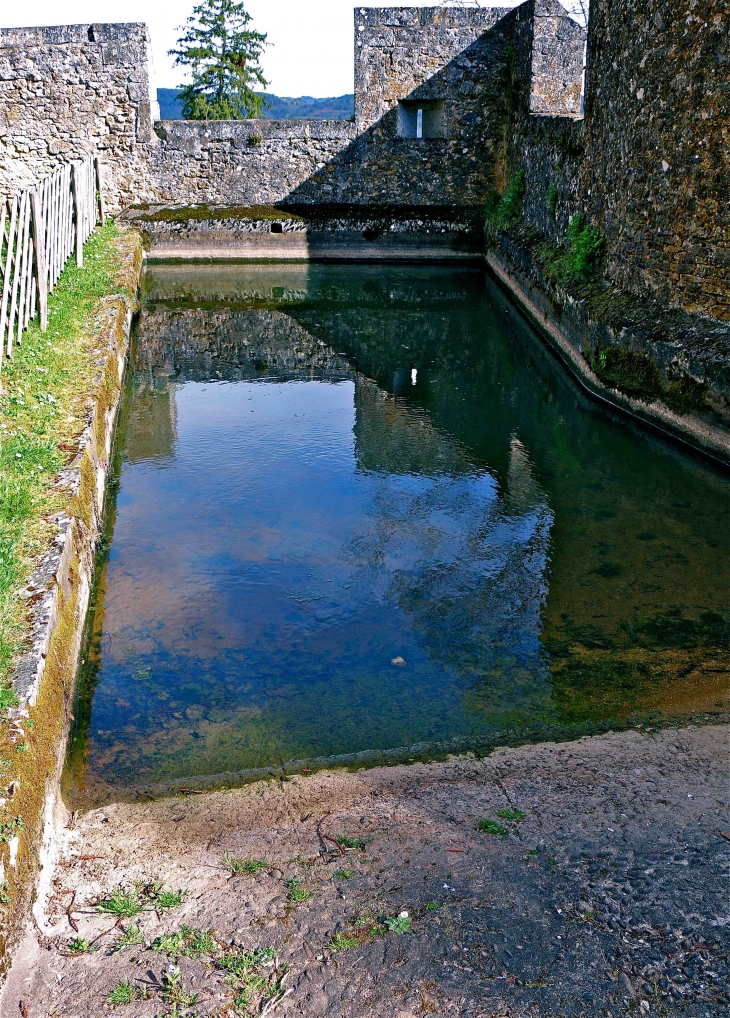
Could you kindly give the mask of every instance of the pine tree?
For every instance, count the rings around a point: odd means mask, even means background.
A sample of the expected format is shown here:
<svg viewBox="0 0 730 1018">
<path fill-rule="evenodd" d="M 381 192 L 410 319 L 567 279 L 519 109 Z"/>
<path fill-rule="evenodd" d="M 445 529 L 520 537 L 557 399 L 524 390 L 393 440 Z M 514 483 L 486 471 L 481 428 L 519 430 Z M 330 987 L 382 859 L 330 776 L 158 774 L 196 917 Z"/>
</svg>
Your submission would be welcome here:
<svg viewBox="0 0 730 1018">
<path fill-rule="evenodd" d="M 266 35 L 247 28 L 252 19 L 242 4 L 228 0 L 206 0 L 195 7 L 177 44 L 178 48 L 169 51 L 177 65 L 190 66 L 193 82 L 181 87 L 180 98 L 185 119 L 204 120 L 244 119 L 259 117 L 265 100 L 253 90 L 255 83 L 265 88 L 267 83 L 258 62 L 266 43 Z"/>
</svg>

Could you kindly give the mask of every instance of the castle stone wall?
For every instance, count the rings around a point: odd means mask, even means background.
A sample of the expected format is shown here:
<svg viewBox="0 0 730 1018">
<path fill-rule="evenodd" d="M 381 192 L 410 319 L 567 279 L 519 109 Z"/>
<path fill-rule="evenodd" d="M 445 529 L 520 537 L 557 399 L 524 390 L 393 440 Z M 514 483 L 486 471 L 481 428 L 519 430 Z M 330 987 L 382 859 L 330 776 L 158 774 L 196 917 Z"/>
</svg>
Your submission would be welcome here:
<svg viewBox="0 0 730 1018">
<path fill-rule="evenodd" d="M 144 185 L 147 169 L 147 149 L 154 143 L 153 122 L 158 113 L 152 90 L 150 42 L 146 25 L 130 23 L 7 29 L 0 29 L 0 194 L 11 194 L 43 177 L 61 162 L 82 158 L 89 151 L 98 149 L 105 165 L 108 196 L 113 209 L 132 203 Z"/>
<path fill-rule="evenodd" d="M 593 0 L 590 17 L 586 106 L 586 154 L 582 179 L 582 197 L 590 217 L 608 235 L 609 276 L 630 289 L 650 291 L 660 300 L 688 310 L 730 320 L 730 6 L 723 0 L 631 0 Z"/>
<path fill-rule="evenodd" d="M 532 55 L 530 73 L 530 110 L 531 114 L 575 117 L 582 116 L 582 103 L 583 70 L 587 31 L 566 14 L 558 0 L 535 0 L 532 40 Z"/>
<path fill-rule="evenodd" d="M 439 99 L 445 98 L 467 100 L 475 97 L 474 86 L 466 74 L 456 88 L 444 93 L 443 71 L 454 60 L 460 63 L 462 76 L 468 69 L 468 62 L 461 57 L 478 40 L 510 12 L 510 8 L 489 8 L 394 7 L 390 8 L 355 8 L 355 119 L 360 131 L 372 126 L 397 106 L 398 101 L 404 98 Z M 457 84 L 456 76 L 451 75 L 451 84 Z"/>
<path fill-rule="evenodd" d="M 156 124 L 157 142 L 148 153 L 149 168 L 144 196 L 148 202 L 182 204 L 221 204 L 257 205 L 281 202 L 321 171 L 325 188 L 333 159 L 357 137 L 355 125 L 346 121 L 247 120 L 243 121 L 164 121 Z"/>
</svg>

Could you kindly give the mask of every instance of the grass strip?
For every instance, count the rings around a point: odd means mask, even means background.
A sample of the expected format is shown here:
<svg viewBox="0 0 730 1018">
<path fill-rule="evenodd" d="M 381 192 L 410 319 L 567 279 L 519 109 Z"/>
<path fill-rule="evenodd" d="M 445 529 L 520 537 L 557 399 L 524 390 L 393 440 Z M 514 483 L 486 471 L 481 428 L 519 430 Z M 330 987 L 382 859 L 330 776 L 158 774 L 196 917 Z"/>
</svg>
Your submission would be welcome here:
<svg viewBox="0 0 730 1018">
<path fill-rule="evenodd" d="M 11 360 L 4 360 L 0 377 L 0 712 L 14 704 L 9 682 L 27 630 L 27 606 L 19 595 L 27 583 L 37 556 L 49 546 L 54 527 L 47 518 L 53 513 L 70 509 L 72 493 L 53 487 L 57 472 L 74 459 L 80 436 L 86 425 L 90 402 L 95 393 L 99 357 L 96 312 L 99 299 L 125 290 L 119 279 L 118 230 L 111 221 L 103 228 L 96 230 L 85 246 L 83 268 L 71 258 L 49 300 L 49 327 L 45 334 L 34 321 L 25 333 Z"/>
</svg>

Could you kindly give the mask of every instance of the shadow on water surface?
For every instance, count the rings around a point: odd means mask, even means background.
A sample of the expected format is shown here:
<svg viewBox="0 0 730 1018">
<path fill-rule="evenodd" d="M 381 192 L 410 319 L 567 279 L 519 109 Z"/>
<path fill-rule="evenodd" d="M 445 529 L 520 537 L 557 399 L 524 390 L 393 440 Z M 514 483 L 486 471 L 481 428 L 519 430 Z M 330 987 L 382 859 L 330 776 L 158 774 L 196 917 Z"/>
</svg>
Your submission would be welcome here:
<svg viewBox="0 0 730 1018">
<path fill-rule="evenodd" d="M 108 544 L 95 592 L 66 785 L 80 803 L 170 782 L 232 782 L 273 769 L 335 757 L 359 763 L 489 747 L 499 742 L 554 737 L 725 709 L 728 689 L 728 477 L 586 401 L 534 334 L 480 271 L 439 267 L 307 266 L 156 267 L 149 273 L 117 445 L 115 493 L 107 515 Z"/>
</svg>

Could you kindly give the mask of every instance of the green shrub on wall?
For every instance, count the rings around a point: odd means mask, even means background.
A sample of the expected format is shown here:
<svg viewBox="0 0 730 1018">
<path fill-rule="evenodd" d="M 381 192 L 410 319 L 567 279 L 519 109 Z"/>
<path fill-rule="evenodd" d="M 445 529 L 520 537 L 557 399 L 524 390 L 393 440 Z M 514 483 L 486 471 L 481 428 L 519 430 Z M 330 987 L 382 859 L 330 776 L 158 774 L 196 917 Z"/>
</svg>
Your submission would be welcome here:
<svg viewBox="0 0 730 1018">
<path fill-rule="evenodd" d="M 552 219 L 556 219 L 556 213 L 558 193 L 557 185 L 553 182 L 549 187 L 546 193 L 546 199 L 545 203 Z"/>
<path fill-rule="evenodd" d="M 537 248 L 537 254 L 547 278 L 569 290 L 575 287 L 595 282 L 600 276 L 606 251 L 606 238 L 597 227 L 586 223 L 583 213 L 579 213 L 571 219 L 566 235 L 567 248 L 547 241 Z"/>
<path fill-rule="evenodd" d="M 571 219 L 567 232 L 569 247 L 567 255 L 567 268 L 571 276 L 581 281 L 589 281 L 597 275 L 601 267 L 605 251 L 606 239 L 598 228 L 590 224 L 586 224 L 583 213 L 579 213 Z"/>
<path fill-rule="evenodd" d="M 496 233 L 517 222 L 521 215 L 525 190 L 524 177 L 524 171 L 520 170 L 512 179 L 502 195 L 494 188 L 487 197 L 486 206 L 486 225 L 488 232 Z"/>
</svg>

